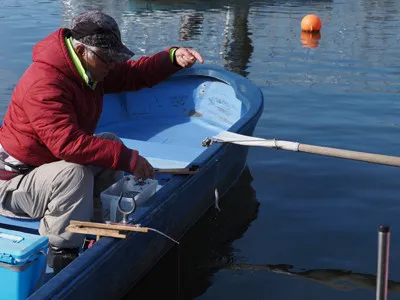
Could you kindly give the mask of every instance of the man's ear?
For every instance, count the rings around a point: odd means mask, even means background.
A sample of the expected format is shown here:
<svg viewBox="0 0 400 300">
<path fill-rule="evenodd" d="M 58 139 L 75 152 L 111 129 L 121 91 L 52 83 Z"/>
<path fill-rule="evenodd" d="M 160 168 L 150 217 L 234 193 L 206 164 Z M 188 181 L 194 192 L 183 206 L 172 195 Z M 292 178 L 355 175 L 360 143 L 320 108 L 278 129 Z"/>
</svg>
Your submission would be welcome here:
<svg viewBox="0 0 400 300">
<path fill-rule="evenodd" d="M 84 45 L 80 44 L 78 44 L 75 49 L 75 52 L 81 57 L 82 57 L 85 51 L 86 50 Z"/>
</svg>

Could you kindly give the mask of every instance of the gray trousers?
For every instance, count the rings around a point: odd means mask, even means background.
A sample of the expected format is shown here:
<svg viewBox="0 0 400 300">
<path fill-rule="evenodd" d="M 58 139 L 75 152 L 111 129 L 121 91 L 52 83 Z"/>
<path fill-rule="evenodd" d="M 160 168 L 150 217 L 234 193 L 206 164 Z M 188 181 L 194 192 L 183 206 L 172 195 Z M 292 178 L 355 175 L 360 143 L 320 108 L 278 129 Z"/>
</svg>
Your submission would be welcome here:
<svg viewBox="0 0 400 300">
<path fill-rule="evenodd" d="M 73 248 L 82 246 L 84 235 L 67 232 L 65 230 L 71 220 L 88 221 L 92 220 L 101 221 L 101 210 L 100 193 L 123 176 L 123 171 L 110 170 L 93 166 L 85 166 L 64 161 L 58 161 L 40 166 L 25 175 L 19 175 L 7 181 L 0 180 L 0 214 L 13 217 L 40 219 L 39 234 L 48 237 L 51 245 L 57 248 Z M 120 140 L 114 133 L 101 133 L 96 136 L 105 139 Z"/>
</svg>

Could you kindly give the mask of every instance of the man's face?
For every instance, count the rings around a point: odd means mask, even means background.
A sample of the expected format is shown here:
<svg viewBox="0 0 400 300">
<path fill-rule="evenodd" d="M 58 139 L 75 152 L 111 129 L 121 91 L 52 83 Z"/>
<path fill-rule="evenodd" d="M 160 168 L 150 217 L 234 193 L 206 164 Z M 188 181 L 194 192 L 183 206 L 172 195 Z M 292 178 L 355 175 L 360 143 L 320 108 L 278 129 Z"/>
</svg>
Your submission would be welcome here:
<svg viewBox="0 0 400 300">
<path fill-rule="evenodd" d="M 87 71 L 89 71 L 94 81 L 102 81 L 109 73 L 111 69 L 115 67 L 115 62 L 113 61 L 109 58 L 103 53 L 102 54 L 99 50 L 97 51 L 93 50 L 87 47 L 85 47 L 85 52 L 86 52 L 85 56 L 86 64 Z"/>
</svg>

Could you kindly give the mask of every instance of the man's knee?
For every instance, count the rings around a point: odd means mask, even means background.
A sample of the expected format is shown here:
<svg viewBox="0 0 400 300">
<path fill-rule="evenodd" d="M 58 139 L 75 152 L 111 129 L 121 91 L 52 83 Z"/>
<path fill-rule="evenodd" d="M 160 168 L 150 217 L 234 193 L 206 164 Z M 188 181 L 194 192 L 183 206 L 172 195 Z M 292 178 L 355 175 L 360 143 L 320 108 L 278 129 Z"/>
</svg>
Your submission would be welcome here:
<svg viewBox="0 0 400 300">
<path fill-rule="evenodd" d="M 115 134 L 111 132 L 101 132 L 103 133 L 99 133 L 95 135 L 96 137 L 107 140 L 117 141 L 122 142 L 120 138 Z"/>
<path fill-rule="evenodd" d="M 70 220 L 89 221 L 93 213 L 93 193 L 94 177 L 92 172 L 89 167 L 73 163 L 64 162 L 59 164 L 57 176 L 53 178 L 51 189 L 51 195 L 48 203 L 46 207 L 46 212 L 41 220 L 41 225 L 39 230 L 40 234 L 44 235 L 49 237 L 50 244 L 59 248 L 73 248 L 78 246 L 82 241 L 81 236 L 67 232 L 65 232 L 65 228 L 70 222 Z"/>
<path fill-rule="evenodd" d="M 93 174 L 89 167 L 83 165 L 72 163 L 66 163 L 60 171 L 59 177 L 63 180 L 69 180 L 71 183 L 73 185 L 78 183 L 88 185 L 93 185 Z"/>
</svg>

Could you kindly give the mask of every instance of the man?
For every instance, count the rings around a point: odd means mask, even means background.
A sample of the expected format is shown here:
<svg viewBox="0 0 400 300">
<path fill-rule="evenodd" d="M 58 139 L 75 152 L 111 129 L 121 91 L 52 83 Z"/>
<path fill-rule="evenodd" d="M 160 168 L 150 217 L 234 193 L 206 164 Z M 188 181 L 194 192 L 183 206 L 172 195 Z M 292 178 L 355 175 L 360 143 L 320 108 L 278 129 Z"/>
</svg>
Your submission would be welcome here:
<svg viewBox="0 0 400 300">
<path fill-rule="evenodd" d="M 136 61 L 129 60 L 134 54 L 122 43 L 118 25 L 112 17 L 97 11 L 89 11 L 73 18 L 71 29 L 61 28 L 35 45 L 33 51 L 33 61 L 16 86 L 0 132 L 0 213 L 9 216 L 41 219 L 39 233 L 49 238 L 50 246 L 48 262 L 57 272 L 78 256 L 78 250 L 83 242 L 83 236 L 64 231 L 71 219 L 85 221 L 91 220 L 93 215 L 93 198 L 99 197 L 101 191 L 119 178 L 122 171 L 134 174 L 137 179 L 154 177 L 154 170 L 147 160 L 136 150 L 128 149 L 114 134 L 108 133 L 93 135 L 101 114 L 103 94 L 138 90 L 144 87 L 152 87 L 182 68 L 191 67 L 196 61 L 203 62 L 202 57 L 195 50 L 175 47 L 160 52 L 150 57 L 143 57 Z"/>
</svg>

